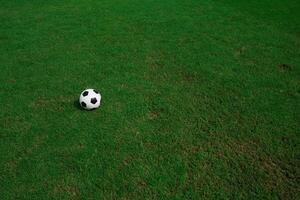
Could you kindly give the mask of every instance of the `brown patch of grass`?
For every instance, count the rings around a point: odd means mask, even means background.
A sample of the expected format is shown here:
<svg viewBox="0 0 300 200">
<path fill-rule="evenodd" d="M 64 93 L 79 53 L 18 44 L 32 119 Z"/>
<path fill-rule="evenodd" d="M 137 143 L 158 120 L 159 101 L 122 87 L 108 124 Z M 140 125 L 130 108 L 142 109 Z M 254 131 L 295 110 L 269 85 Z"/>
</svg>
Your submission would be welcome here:
<svg viewBox="0 0 300 200">
<path fill-rule="evenodd" d="M 7 117 L 3 119 L 2 118 L 0 122 L 2 130 L 17 131 L 21 131 L 23 132 L 29 130 L 31 127 L 31 123 L 27 122 L 24 118 L 18 117 Z"/>
<path fill-rule="evenodd" d="M 84 143 L 78 142 L 80 143 L 76 143 L 70 146 L 68 146 L 65 148 L 73 152 L 80 151 L 81 151 L 86 148 L 86 145 L 82 144 Z"/>
<path fill-rule="evenodd" d="M 62 184 L 59 185 L 55 187 L 53 192 L 54 194 L 63 193 L 67 193 L 70 199 L 77 199 L 78 192 L 79 192 L 77 187 L 73 186 L 66 184 L 68 185 Z"/>
<path fill-rule="evenodd" d="M 123 159 L 123 163 L 125 166 L 129 165 L 129 164 L 133 159 L 133 157 L 131 156 L 125 156 L 124 161 Z"/>
<path fill-rule="evenodd" d="M 13 84 L 17 82 L 16 81 L 15 79 L 10 79 L 6 81 L 8 82 L 7 83 Z"/>
<path fill-rule="evenodd" d="M 204 149 L 199 145 L 193 145 L 188 147 L 185 149 L 185 152 L 189 154 L 193 154 L 197 153 L 202 150 Z"/>
<path fill-rule="evenodd" d="M 41 146 L 41 145 L 46 137 L 45 135 L 39 135 L 41 136 L 36 136 L 33 140 L 33 142 L 31 146 L 25 150 L 22 157 L 29 157 L 32 152 L 40 146 Z"/>
<path fill-rule="evenodd" d="M 60 96 L 60 97 L 48 99 L 39 98 L 30 104 L 30 107 L 34 109 L 49 109 L 57 111 L 63 111 L 65 106 L 63 105 L 66 104 L 70 104 L 72 103 L 74 98 L 70 97 L 66 97 Z"/>
<path fill-rule="evenodd" d="M 290 164 L 285 160 L 281 160 L 266 154 L 262 152 L 258 152 L 257 149 L 260 145 L 260 141 L 256 140 L 250 140 L 247 142 L 235 141 L 229 144 L 229 148 L 234 152 L 243 156 L 253 163 L 256 167 L 258 169 L 262 170 L 266 175 L 266 179 L 264 180 L 264 184 L 269 191 L 276 191 L 280 192 L 280 196 L 284 199 L 288 199 L 293 197 L 293 194 L 298 190 L 291 184 L 300 181 L 300 177 L 296 175 L 289 170 L 285 166 Z M 286 191 L 293 191 L 291 193 Z"/>
<path fill-rule="evenodd" d="M 160 61 L 162 58 L 162 54 L 158 51 L 151 51 L 146 57 L 146 62 L 149 66 L 151 70 L 156 70 L 163 67 L 163 66 L 160 62 Z"/>
<path fill-rule="evenodd" d="M 137 186 L 141 189 L 147 187 L 147 183 L 143 180 L 141 180 L 137 182 Z"/>
<path fill-rule="evenodd" d="M 146 114 L 147 115 L 147 119 L 151 120 L 155 120 L 158 116 L 159 115 L 158 111 L 151 111 Z"/>
<path fill-rule="evenodd" d="M 184 72 L 183 74 L 182 72 L 182 77 L 183 81 L 188 82 L 194 82 L 197 78 L 195 75 L 190 73 Z"/>
<path fill-rule="evenodd" d="M 64 188 L 65 191 L 72 197 L 76 197 L 78 192 L 78 191 L 77 187 L 72 186 L 68 185 L 67 184 Z"/>
<path fill-rule="evenodd" d="M 195 42 L 193 39 L 186 37 L 181 37 L 180 39 L 179 37 L 177 44 L 179 47 L 183 47 L 187 45 L 188 44 Z"/>
<path fill-rule="evenodd" d="M 17 164 L 17 160 L 14 159 L 9 161 L 5 164 L 5 169 L 9 172 L 7 173 L 12 173 L 16 172 Z"/>
<path fill-rule="evenodd" d="M 33 152 L 35 150 L 41 145 L 45 137 L 46 136 L 38 136 L 33 139 L 33 142 L 31 146 L 25 149 L 21 153 L 21 155 L 16 158 L 13 159 L 8 161 L 5 166 L 5 169 L 10 173 L 15 173 L 18 165 L 20 161 L 21 161 L 29 157 Z"/>
<path fill-rule="evenodd" d="M 119 170 L 117 171 L 120 171 L 130 165 L 130 163 L 131 163 L 136 159 L 134 157 L 130 155 L 126 155 L 122 162 L 120 164 L 118 168 Z"/>
<path fill-rule="evenodd" d="M 244 46 L 240 48 L 235 51 L 235 56 L 238 57 L 242 56 L 245 52 L 246 50 L 246 46 L 245 48 Z"/>
</svg>

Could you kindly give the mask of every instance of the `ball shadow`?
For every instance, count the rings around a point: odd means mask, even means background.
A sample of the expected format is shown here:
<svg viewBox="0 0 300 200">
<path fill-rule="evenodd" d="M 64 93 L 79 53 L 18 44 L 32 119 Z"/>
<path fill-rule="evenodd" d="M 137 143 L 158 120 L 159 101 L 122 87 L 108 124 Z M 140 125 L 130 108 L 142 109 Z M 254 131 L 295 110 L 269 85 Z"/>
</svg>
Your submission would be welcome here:
<svg viewBox="0 0 300 200">
<path fill-rule="evenodd" d="M 76 109 L 84 111 L 92 111 L 96 110 L 96 108 L 90 109 L 88 110 L 83 108 L 80 104 L 78 100 L 74 100 L 73 104 Z"/>
<path fill-rule="evenodd" d="M 74 100 L 73 104 L 76 109 L 80 110 L 84 110 L 84 108 L 82 108 L 78 100 Z"/>
</svg>

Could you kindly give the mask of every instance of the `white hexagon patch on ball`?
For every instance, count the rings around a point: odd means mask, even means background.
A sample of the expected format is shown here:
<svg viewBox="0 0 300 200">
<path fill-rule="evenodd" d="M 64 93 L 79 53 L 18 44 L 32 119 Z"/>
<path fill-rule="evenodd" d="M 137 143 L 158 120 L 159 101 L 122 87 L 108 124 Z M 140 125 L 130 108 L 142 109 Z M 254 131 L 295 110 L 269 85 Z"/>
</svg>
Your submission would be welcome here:
<svg viewBox="0 0 300 200">
<path fill-rule="evenodd" d="M 79 102 L 82 108 L 87 109 L 85 110 L 90 110 L 98 108 L 100 105 L 101 100 L 101 96 L 99 92 L 94 89 L 86 89 L 81 93 L 79 98 Z"/>
</svg>

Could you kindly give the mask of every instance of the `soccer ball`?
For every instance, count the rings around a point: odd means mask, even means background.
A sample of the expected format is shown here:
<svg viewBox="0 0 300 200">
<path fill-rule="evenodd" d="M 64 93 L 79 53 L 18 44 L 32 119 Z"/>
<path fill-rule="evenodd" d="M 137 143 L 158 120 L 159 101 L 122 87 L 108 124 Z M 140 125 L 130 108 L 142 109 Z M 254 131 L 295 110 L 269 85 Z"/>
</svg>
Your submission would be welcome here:
<svg viewBox="0 0 300 200">
<path fill-rule="evenodd" d="M 101 96 L 99 92 L 93 89 L 86 89 L 81 93 L 79 98 L 79 102 L 81 106 L 82 107 L 87 110 L 90 110 L 98 108 L 100 106 Z"/>
</svg>

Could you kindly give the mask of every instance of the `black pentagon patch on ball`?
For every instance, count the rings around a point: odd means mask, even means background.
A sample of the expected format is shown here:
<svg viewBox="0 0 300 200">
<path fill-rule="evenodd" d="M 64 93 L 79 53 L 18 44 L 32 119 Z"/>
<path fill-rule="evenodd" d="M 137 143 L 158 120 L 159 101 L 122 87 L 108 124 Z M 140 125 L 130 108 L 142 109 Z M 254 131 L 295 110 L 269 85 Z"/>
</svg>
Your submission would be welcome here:
<svg viewBox="0 0 300 200">
<path fill-rule="evenodd" d="M 95 90 L 93 90 L 97 95 L 99 92 Z"/>
<path fill-rule="evenodd" d="M 84 97 L 88 95 L 89 92 L 88 91 L 84 91 L 82 95 L 84 96 Z"/>
<path fill-rule="evenodd" d="M 92 104 L 96 104 L 97 103 L 97 99 L 95 98 L 91 98 L 91 102 Z"/>
<path fill-rule="evenodd" d="M 81 106 L 84 107 L 86 107 L 86 103 L 85 102 L 81 102 Z"/>
</svg>

